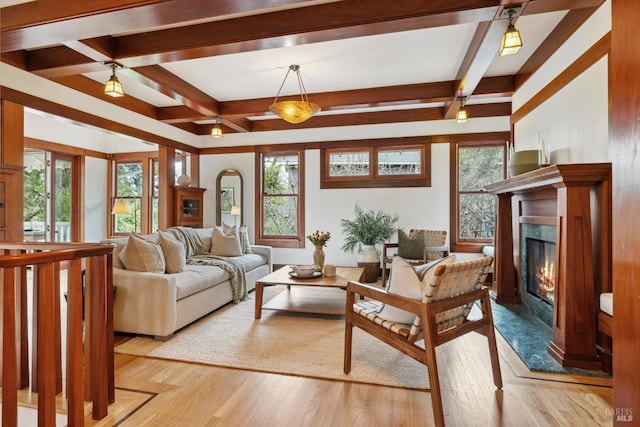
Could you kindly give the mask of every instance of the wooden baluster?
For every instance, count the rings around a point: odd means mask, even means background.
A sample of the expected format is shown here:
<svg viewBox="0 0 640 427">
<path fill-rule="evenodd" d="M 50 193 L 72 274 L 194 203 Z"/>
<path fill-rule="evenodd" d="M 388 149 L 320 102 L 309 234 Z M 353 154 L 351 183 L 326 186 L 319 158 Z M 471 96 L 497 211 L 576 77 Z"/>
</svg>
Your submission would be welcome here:
<svg viewBox="0 0 640 427">
<path fill-rule="evenodd" d="M 82 291 L 82 259 L 70 260 L 68 272 L 67 309 L 67 351 L 66 376 L 67 398 L 68 402 L 67 406 L 68 422 L 68 427 L 80 426 L 84 425 L 84 390 L 83 367 L 83 314 L 82 310 L 83 304 Z"/>
<path fill-rule="evenodd" d="M 91 392 L 93 404 L 93 419 L 100 419 L 107 415 L 108 411 L 108 395 L 107 391 L 109 382 L 108 379 L 109 372 L 108 365 L 107 320 L 106 273 L 106 264 L 104 256 L 95 256 L 90 258 L 91 270 L 91 283 L 93 287 L 91 304 L 92 322 L 91 356 L 93 365 L 92 386 Z"/>
<path fill-rule="evenodd" d="M 38 407 L 38 426 L 55 426 L 56 404 L 56 378 L 55 329 L 55 292 L 59 292 L 52 286 L 54 282 L 54 268 L 52 262 L 38 265 L 34 277 L 34 283 L 37 275 L 37 355 L 36 359 L 37 371 Z"/>
<path fill-rule="evenodd" d="M 17 397 L 18 375 L 18 367 L 16 353 L 16 318 L 14 272 L 14 268 L 4 268 L 1 273 L 3 302 L 2 309 L 2 328 L 3 332 L 2 351 L 2 426 L 17 426 Z"/>
</svg>

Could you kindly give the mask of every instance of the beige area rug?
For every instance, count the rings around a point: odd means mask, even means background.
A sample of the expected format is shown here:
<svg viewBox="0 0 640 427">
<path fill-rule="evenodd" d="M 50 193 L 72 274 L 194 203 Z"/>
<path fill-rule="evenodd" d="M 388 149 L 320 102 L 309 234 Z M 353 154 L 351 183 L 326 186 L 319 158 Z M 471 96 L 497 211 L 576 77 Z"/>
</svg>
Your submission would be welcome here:
<svg viewBox="0 0 640 427">
<path fill-rule="evenodd" d="M 337 316 L 310 315 L 263 310 L 261 320 L 254 320 L 254 292 L 247 300 L 237 305 L 230 304 L 179 331 L 168 341 L 162 342 L 146 337 L 136 337 L 115 347 L 116 353 L 192 362 L 264 372 L 419 389 L 428 389 L 428 379 L 426 367 L 407 356 L 354 327 L 352 372 L 347 376 L 343 371 L 344 333 L 344 318 Z M 278 286 L 265 288 L 264 302 L 285 288 Z"/>
</svg>

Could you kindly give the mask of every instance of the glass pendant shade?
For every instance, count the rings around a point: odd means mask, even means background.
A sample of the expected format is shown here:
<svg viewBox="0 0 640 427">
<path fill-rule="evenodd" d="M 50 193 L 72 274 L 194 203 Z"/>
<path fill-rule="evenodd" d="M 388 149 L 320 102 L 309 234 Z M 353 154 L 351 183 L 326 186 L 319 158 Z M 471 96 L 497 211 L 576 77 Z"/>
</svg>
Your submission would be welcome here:
<svg viewBox="0 0 640 427">
<path fill-rule="evenodd" d="M 218 120 L 214 125 L 211 130 L 211 136 L 214 138 L 221 138 L 223 137 L 223 133 L 219 123 Z"/>
<path fill-rule="evenodd" d="M 516 12 L 512 9 L 508 10 L 509 20 L 509 24 L 502 38 L 499 54 L 501 56 L 517 54 L 520 49 L 523 45 L 520 33 L 515 27 L 512 22 L 513 16 Z"/>
<path fill-rule="evenodd" d="M 291 65 L 273 102 L 269 110 L 288 122 L 294 124 L 300 123 L 305 121 L 315 114 L 320 111 L 320 107 L 316 103 L 309 102 L 300 73 L 298 65 Z M 293 71 L 297 77 L 300 93 L 300 101 L 294 100 L 278 101 L 278 98 L 290 71 Z"/>
<path fill-rule="evenodd" d="M 269 109 L 287 122 L 295 124 L 303 122 L 321 110 L 317 104 L 305 101 L 279 101 L 272 104 Z"/>
<path fill-rule="evenodd" d="M 464 107 L 461 107 L 456 114 L 456 123 L 464 123 L 466 122 L 468 118 L 466 110 Z"/>
<path fill-rule="evenodd" d="M 124 92 L 122 84 L 119 81 L 116 75 L 116 70 L 117 66 L 113 63 L 111 64 L 112 70 L 112 75 L 106 83 L 104 89 L 104 94 L 114 97 L 124 97 Z"/>
</svg>

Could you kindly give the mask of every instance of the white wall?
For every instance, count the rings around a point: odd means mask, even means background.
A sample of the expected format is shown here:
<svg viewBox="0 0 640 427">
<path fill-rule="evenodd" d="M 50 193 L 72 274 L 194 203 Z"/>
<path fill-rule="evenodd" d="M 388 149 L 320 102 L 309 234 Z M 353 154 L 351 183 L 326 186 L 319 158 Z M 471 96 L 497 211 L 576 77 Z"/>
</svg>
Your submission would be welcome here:
<svg viewBox="0 0 640 427">
<path fill-rule="evenodd" d="M 382 210 L 391 214 L 398 213 L 400 218 L 397 225 L 403 229 L 420 228 L 449 229 L 449 144 L 433 144 L 432 149 L 432 186 L 427 188 L 341 189 L 320 189 L 320 150 L 306 150 L 305 155 L 305 235 L 312 234 L 315 230 L 330 231 L 332 236 L 325 250 L 326 256 L 325 263 L 340 265 L 356 265 L 356 255 L 346 253 L 341 250 L 344 240 L 341 234 L 340 218 L 353 219 L 355 202 L 367 210 Z M 218 172 L 226 168 L 238 169 L 243 176 L 244 188 L 244 213 L 252 241 L 255 235 L 255 193 L 254 154 L 230 154 L 201 156 L 201 171 L 200 180 L 201 186 L 208 189 L 205 193 L 205 225 L 210 226 L 215 223 L 215 183 Z M 274 264 L 301 264 L 310 263 L 312 259 L 313 246 L 307 241 L 306 247 L 298 249 L 284 248 L 274 248 Z"/>
<path fill-rule="evenodd" d="M 85 220 L 85 241 L 90 242 L 97 242 L 105 238 L 107 234 L 107 214 L 108 210 L 107 203 L 107 175 L 108 161 L 104 159 L 100 159 L 92 157 L 87 157 L 85 161 L 85 204 L 84 208 Z"/>
<path fill-rule="evenodd" d="M 540 131 L 548 132 L 551 148 L 551 164 L 566 163 L 609 162 L 608 151 L 608 60 L 606 55 L 577 77 L 537 108 L 515 124 L 514 130 L 515 150 L 538 149 L 538 136 Z M 540 91 L 611 29 L 610 1 L 606 1 L 588 20 L 513 96 L 513 111 L 516 111 Z"/>
</svg>

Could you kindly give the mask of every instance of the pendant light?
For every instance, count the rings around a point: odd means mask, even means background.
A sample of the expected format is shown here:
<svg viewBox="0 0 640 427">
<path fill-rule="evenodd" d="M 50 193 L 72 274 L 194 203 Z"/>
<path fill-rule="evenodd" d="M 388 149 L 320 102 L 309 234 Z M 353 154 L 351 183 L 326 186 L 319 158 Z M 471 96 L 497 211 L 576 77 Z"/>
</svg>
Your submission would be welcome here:
<svg viewBox="0 0 640 427">
<path fill-rule="evenodd" d="M 458 98 L 460 102 L 460 107 L 456 114 L 456 123 L 464 123 L 466 122 L 468 118 L 466 110 L 464 106 L 465 100 L 466 102 L 466 97 L 463 96 Z"/>
<path fill-rule="evenodd" d="M 216 117 L 216 121 L 214 125 L 211 130 L 211 136 L 214 138 L 222 138 L 223 134 L 222 130 L 220 126 L 219 117 Z"/>
<path fill-rule="evenodd" d="M 502 38 L 499 54 L 501 56 L 517 54 L 520 49 L 523 45 L 520 33 L 515 27 L 512 22 L 513 17 L 516 13 L 516 9 L 509 9 L 506 13 L 508 14 L 509 24 Z"/>
<path fill-rule="evenodd" d="M 276 114 L 286 121 L 295 124 L 303 122 L 315 114 L 320 111 L 320 107 L 315 103 L 309 102 L 300 73 L 300 66 L 291 64 L 288 70 L 275 98 L 269 110 Z M 300 101 L 291 100 L 278 102 L 278 98 L 290 71 L 293 71 L 297 77 L 300 93 Z"/>
<path fill-rule="evenodd" d="M 124 92 L 123 87 L 116 75 L 116 70 L 118 66 L 115 62 L 111 62 L 104 65 L 110 65 L 112 69 L 112 75 L 106 83 L 104 89 L 104 94 L 114 97 L 124 97 Z"/>
</svg>

